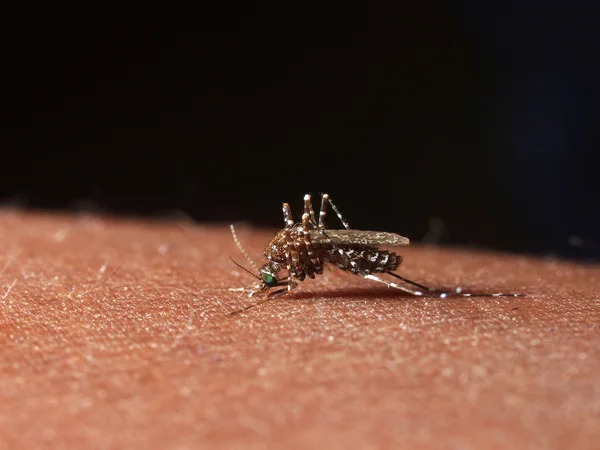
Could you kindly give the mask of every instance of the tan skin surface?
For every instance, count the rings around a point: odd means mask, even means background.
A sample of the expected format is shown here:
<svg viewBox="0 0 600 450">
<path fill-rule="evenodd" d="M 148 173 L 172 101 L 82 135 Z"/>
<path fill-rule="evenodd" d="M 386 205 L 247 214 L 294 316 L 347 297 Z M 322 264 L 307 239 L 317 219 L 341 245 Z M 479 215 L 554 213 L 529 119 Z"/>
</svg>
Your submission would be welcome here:
<svg viewBox="0 0 600 450">
<path fill-rule="evenodd" d="M 248 286 L 253 280 L 229 261 L 230 255 L 243 262 L 226 225 L 209 227 L 108 220 L 99 218 L 39 215 L 8 211 L 0 214 L 0 330 L 0 448 L 129 448 L 162 449 L 230 448 L 249 449 L 276 448 L 344 449 L 411 448 L 487 449 L 496 448 L 597 448 L 600 437 L 600 268 L 554 261 L 417 246 L 402 249 L 401 275 L 438 287 L 528 293 L 525 298 L 420 299 L 332 269 L 319 278 L 301 283 L 296 293 L 230 318 L 227 314 L 253 300 L 219 288 Z M 257 232 L 238 227 L 240 239 L 257 259 L 272 232 Z"/>
</svg>

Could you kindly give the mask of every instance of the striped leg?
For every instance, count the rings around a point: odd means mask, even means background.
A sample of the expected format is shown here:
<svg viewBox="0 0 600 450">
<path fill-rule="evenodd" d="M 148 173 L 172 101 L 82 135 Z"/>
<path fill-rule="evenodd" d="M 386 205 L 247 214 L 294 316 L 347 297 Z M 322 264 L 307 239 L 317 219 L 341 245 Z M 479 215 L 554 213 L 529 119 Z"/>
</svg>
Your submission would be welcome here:
<svg viewBox="0 0 600 450">
<path fill-rule="evenodd" d="M 319 216 L 318 229 L 322 229 L 326 228 L 325 223 L 327 204 L 329 198 L 329 194 L 322 194 L 320 210 Z"/>
<path fill-rule="evenodd" d="M 311 195 L 307 193 L 304 197 L 304 214 L 308 214 L 310 219 L 311 223 L 316 226 L 317 224 L 316 219 L 311 200 Z"/>
<path fill-rule="evenodd" d="M 321 209 L 319 219 L 319 223 L 317 223 L 315 213 L 313 208 L 310 194 L 306 194 L 304 198 L 304 213 L 302 219 L 302 230 L 305 247 L 309 257 L 313 265 L 316 274 L 323 274 L 323 263 L 316 259 L 314 249 L 312 245 L 312 241 L 310 238 L 309 231 L 315 229 L 321 233 L 319 234 L 324 234 L 321 229 L 326 211 L 325 211 L 327 202 L 321 204 Z M 309 276 L 314 279 L 314 275 L 309 271 Z"/>
<path fill-rule="evenodd" d="M 350 228 L 348 222 L 344 219 L 342 215 L 338 209 L 333 203 L 330 198 L 328 194 L 323 194 L 322 197 L 320 210 L 318 227 L 321 229 L 326 229 L 325 222 L 326 215 L 327 209 L 327 203 L 329 203 L 339 219 L 345 228 L 348 229 Z"/>
<path fill-rule="evenodd" d="M 293 288 L 294 283 L 292 281 L 292 275 L 297 275 L 293 271 L 294 263 L 293 265 L 292 255 L 290 249 L 291 244 L 292 246 L 292 241 L 290 231 L 286 229 L 285 232 L 286 241 L 285 246 L 286 267 L 288 272 L 288 282 L 287 291 L 290 292 Z M 284 208 L 285 211 L 285 205 Z M 286 205 L 288 204 L 283 204 Z"/>
<path fill-rule="evenodd" d="M 311 220 L 309 213 L 304 212 L 302 219 L 302 234 L 305 248 L 313 266 L 316 273 L 321 274 L 323 269 L 322 265 L 315 256 L 314 250 L 312 244 L 309 233 L 310 226 Z M 311 278 L 315 278 L 313 273 L 309 271 L 308 273 Z"/>
<path fill-rule="evenodd" d="M 393 282 L 388 281 L 380 278 L 371 274 L 363 274 L 363 277 L 366 279 L 372 280 L 386 285 L 393 288 L 401 290 L 416 296 L 424 296 L 423 292 L 414 290 L 411 289 Z M 439 297 L 444 298 L 448 295 L 444 294 L 441 294 Z"/>
<path fill-rule="evenodd" d="M 263 304 L 273 299 L 277 296 L 284 294 L 289 291 L 286 289 L 280 289 L 264 296 L 264 298 L 259 301 L 255 303 L 229 313 L 230 316 L 236 315 L 240 313 L 244 312 L 250 309 Z"/>
<path fill-rule="evenodd" d="M 389 287 L 393 287 L 417 296 L 434 296 L 438 298 L 443 299 L 450 297 L 518 297 L 522 294 L 510 293 L 463 293 L 461 288 L 457 288 L 452 292 L 447 292 L 439 291 L 433 288 L 428 288 L 392 272 L 389 271 L 384 273 L 386 273 L 395 277 L 405 282 L 421 288 L 428 292 L 419 291 L 411 289 L 393 282 L 381 279 L 371 274 L 363 275 L 365 279 L 369 279 L 375 281 L 385 284 Z"/>
<path fill-rule="evenodd" d="M 293 218 L 291 211 L 291 209 L 288 203 L 283 203 L 282 209 L 283 213 L 284 219 L 285 228 L 289 228 L 293 227 L 294 223 Z"/>
<path fill-rule="evenodd" d="M 346 229 L 350 228 L 348 223 L 343 217 L 341 213 L 331 200 L 328 194 L 323 194 L 322 197 L 319 219 L 319 223 L 317 229 L 320 233 L 329 240 L 342 259 L 347 259 L 351 265 L 353 273 L 361 275 L 366 279 L 370 279 L 387 285 L 388 286 L 419 296 L 424 294 L 420 291 L 414 290 L 390 281 L 384 280 L 371 274 L 366 273 L 359 268 L 358 264 L 341 249 L 336 246 L 327 235 L 325 231 L 325 221 L 328 202 L 343 225 Z M 390 274 L 399 278 L 406 282 L 411 283 L 426 290 L 432 290 L 403 278 L 391 272 Z M 443 298 L 447 295 L 442 293 L 440 296 Z"/>
<path fill-rule="evenodd" d="M 331 201 L 328 194 L 324 193 L 322 196 L 318 223 L 316 229 L 319 233 L 325 237 L 342 258 L 347 257 L 342 249 L 338 248 L 324 230 L 326 229 L 325 221 L 327 212 L 327 203 L 331 204 L 332 208 L 346 229 L 349 229 L 349 225 L 343 218 L 341 214 L 335 205 Z M 354 261 L 350 260 L 350 263 L 354 270 L 354 273 L 359 273 L 360 271 L 359 267 Z M 318 273 L 322 273 L 323 268 L 320 264 Z M 305 204 L 306 206 L 307 196 L 305 196 Z M 308 194 L 308 201 L 310 201 L 310 197 Z M 303 227 L 305 222 L 303 216 Z M 309 235 L 307 239 L 310 239 Z"/>
</svg>

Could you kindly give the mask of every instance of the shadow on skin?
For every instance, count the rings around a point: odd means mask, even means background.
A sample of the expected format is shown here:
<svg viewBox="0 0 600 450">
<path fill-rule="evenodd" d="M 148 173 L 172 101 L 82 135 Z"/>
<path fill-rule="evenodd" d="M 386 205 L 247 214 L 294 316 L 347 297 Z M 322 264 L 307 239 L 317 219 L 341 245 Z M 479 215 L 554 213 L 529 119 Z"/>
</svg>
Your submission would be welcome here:
<svg viewBox="0 0 600 450">
<path fill-rule="evenodd" d="M 442 300 L 455 299 L 467 300 L 471 298 L 492 298 L 497 299 L 498 297 L 492 296 L 493 292 L 487 293 L 474 293 L 467 297 L 460 294 L 452 294 L 455 288 L 445 287 L 440 288 L 435 291 L 423 291 L 423 296 L 417 296 L 398 289 L 383 287 L 379 287 L 372 288 L 365 288 L 361 287 L 351 288 L 326 289 L 319 291 L 294 291 L 290 294 L 274 298 L 277 300 L 288 299 L 310 299 L 333 298 L 356 298 L 377 300 L 382 298 L 389 299 L 398 298 L 398 300 L 415 299 L 438 299 Z M 473 292 L 468 288 L 462 288 L 462 293 L 468 293 Z M 440 294 L 445 292 L 450 294 L 445 298 L 439 298 Z M 511 296 L 503 297 L 504 298 L 511 298 Z"/>
<path fill-rule="evenodd" d="M 375 288 L 349 288 L 327 289 L 319 291 L 295 291 L 288 295 L 282 296 L 278 299 L 288 298 L 293 299 L 309 299 L 332 298 L 371 298 L 375 299 L 384 298 L 397 298 L 401 299 L 410 298 L 416 298 L 418 297 L 411 294 L 397 289 L 381 287 L 377 287 Z"/>
</svg>

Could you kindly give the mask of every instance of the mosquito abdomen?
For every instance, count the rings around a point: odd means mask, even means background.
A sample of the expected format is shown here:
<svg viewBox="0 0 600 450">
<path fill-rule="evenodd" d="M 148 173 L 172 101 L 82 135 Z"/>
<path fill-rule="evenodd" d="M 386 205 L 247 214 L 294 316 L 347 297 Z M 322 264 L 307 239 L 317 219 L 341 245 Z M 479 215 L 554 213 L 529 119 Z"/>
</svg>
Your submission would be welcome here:
<svg viewBox="0 0 600 450">
<path fill-rule="evenodd" d="M 393 252 L 370 248 L 349 248 L 330 248 L 325 251 L 323 256 L 326 261 L 337 266 L 340 269 L 349 271 L 355 274 L 362 273 L 379 273 L 396 270 L 402 260 L 400 256 Z"/>
</svg>

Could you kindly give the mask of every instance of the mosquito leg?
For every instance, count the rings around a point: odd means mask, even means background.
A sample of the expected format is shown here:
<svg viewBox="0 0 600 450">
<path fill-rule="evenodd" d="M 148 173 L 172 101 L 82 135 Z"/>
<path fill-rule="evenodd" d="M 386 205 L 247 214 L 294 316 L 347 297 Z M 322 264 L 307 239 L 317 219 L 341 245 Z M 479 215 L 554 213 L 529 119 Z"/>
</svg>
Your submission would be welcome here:
<svg viewBox="0 0 600 450">
<path fill-rule="evenodd" d="M 346 229 L 350 229 L 348 222 L 344 219 L 341 213 L 333 203 L 329 197 L 328 194 L 323 194 L 323 201 L 327 200 L 343 225 Z M 323 209 L 323 204 L 322 206 L 322 211 Z"/>
<path fill-rule="evenodd" d="M 316 226 L 317 222 L 316 221 L 315 215 L 312 204 L 311 199 L 311 195 L 307 193 L 304 197 L 304 214 L 309 214 L 310 220 L 310 222 Z"/>
<path fill-rule="evenodd" d="M 425 294 L 420 290 L 414 290 L 396 283 L 385 280 L 371 274 L 364 273 L 350 256 L 345 253 L 343 249 L 337 247 L 329 237 L 325 231 L 325 220 L 327 207 L 327 203 L 329 203 L 343 225 L 346 229 L 350 228 L 348 223 L 343 217 L 341 213 L 331 200 L 328 194 L 323 194 L 322 198 L 317 231 L 330 241 L 335 251 L 337 251 L 342 259 L 347 259 L 352 268 L 352 272 L 358 274 L 362 275 L 365 279 L 369 279 L 406 292 L 416 296 L 422 296 Z M 421 285 L 391 272 L 387 272 L 391 275 L 405 282 L 413 285 L 424 291 L 434 291 L 436 290 Z M 442 292 L 438 295 L 442 298 L 446 298 L 449 294 Z"/>
<path fill-rule="evenodd" d="M 437 289 L 424 286 L 418 283 L 403 277 L 395 273 L 390 271 L 386 271 L 387 274 L 397 278 L 405 282 L 413 285 L 421 289 L 428 291 L 437 291 Z"/>
<path fill-rule="evenodd" d="M 305 280 L 306 272 L 304 266 L 304 264 L 300 262 L 302 252 L 305 247 L 304 242 L 296 238 L 292 239 L 290 235 L 290 231 L 288 229 L 287 239 L 289 239 L 290 255 L 291 260 L 290 262 L 291 266 L 294 271 L 293 275 L 301 281 Z M 294 228 L 294 232 L 302 234 L 302 229 L 300 225 L 299 230 Z"/>
<path fill-rule="evenodd" d="M 348 258 L 345 252 L 337 246 L 324 230 L 325 230 L 325 220 L 327 207 L 327 203 L 329 203 L 335 208 L 335 206 L 331 202 L 328 194 L 323 194 L 322 197 L 320 212 L 319 217 L 319 223 L 316 229 L 317 232 L 327 239 L 327 240 L 332 247 L 334 251 L 337 251 L 342 259 Z M 349 262 L 353 269 L 353 273 L 357 274 L 361 271 L 358 266 L 354 261 L 350 259 Z M 348 224 L 343 220 L 340 213 L 336 209 L 338 216 L 342 221 L 342 222 L 348 229 Z M 322 267 L 321 265 L 319 273 L 322 273 Z"/>
<path fill-rule="evenodd" d="M 440 291 L 434 288 L 426 287 L 415 282 L 390 271 L 384 272 L 399 279 L 405 282 L 413 285 L 431 293 L 435 292 L 441 298 L 454 297 L 458 296 L 463 297 L 518 297 L 522 294 L 510 293 L 463 293 L 461 288 L 457 288 L 452 292 L 446 292 Z"/>
<path fill-rule="evenodd" d="M 411 289 L 393 282 L 388 281 L 380 278 L 371 274 L 363 274 L 363 277 L 366 279 L 372 280 L 386 285 L 393 288 L 398 289 L 416 296 L 423 296 L 424 294 L 423 292 Z M 445 298 L 447 294 L 441 294 L 440 297 Z"/>
<path fill-rule="evenodd" d="M 283 203 L 282 209 L 283 213 L 284 219 L 285 228 L 289 228 L 293 227 L 294 223 L 293 218 L 290 207 L 288 203 Z"/>
<path fill-rule="evenodd" d="M 318 228 L 320 229 L 324 229 L 326 228 L 325 221 L 327 210 L 327 203 L 329 199 L 329 195 L 327 194 L 322 194 L 320 210 L 319 217 Z"/>
<path fill-rule="evenodd" d="M 248 297 L 252 297 L 255 293 L 260 291 L 262 286 L 258 285 L 252 285 L 252 286 L 245 288 L 228 288 L 226 289 L 230 292 L 239 292 L 243 293 L 248 292 Z"/>
<path fill-rule="evenodd" d="M 267 302 L 273 299 L 277 296 L 283 294 L 287 292 L 287 289 L 281 289 L 276 291 L 269 295 L 269 294 L 265 295 L 265 296 L 262 300 L 258 301 L 255 303 L 229 313 L 230 316 L 236 315 L 240 313 L 244 312 L 254 307 L 258 306 Z"/>
<path fill-rule="evenodd" d="M 295 265 L 293 261 L 293 257 L 290 248 L 292 244 L 292 241 L 289 229 L 285 229 L 285 240 L 286 238 L 285 247 L 286 266 L 288 273 L 288 280 L 287 291 L 290 292 L 293 288 L 294 284 L 292 280 L 292 275 L 297 276 L 294 269 Z"/>
<path fill-rule="evenodd" d="M 323 270 L 322 264 L 318 260 L 315 256 L 314 250 L 312 244 L 309 233 L 310 218 L 309 213 L 304 212 L 302 219 L 302 233 L 306 250 L 309 257 L 316 273 L 321 274 Z M 314 279 L 314 274 L 309 271 L 309 276 Z"/>
<path fill-rule="evenodd" d="M 325 230 L 325 221 L 327 205 L 329 203 L 343 225 L 346 229 L 350 229 L 348 222 L 344 220 L 342 215 L 330 198 L 328 194 L 324 193 L 322 196 L 318 228 L 317 226 L 317 231 L 327 239 L 335 252 L 336 250 L 342 259 L 347 259 L 352 268 L 352 272 L 356 274 L 367 275 L 361 271 L 357 263 L 345 253 L 343 249 L 339 248 L 331 239 L 324 230 Z"/>
</svg>

